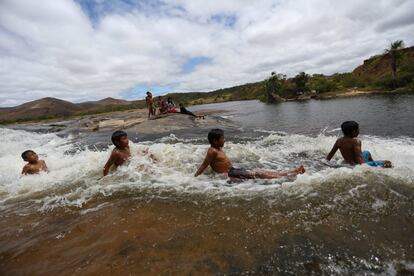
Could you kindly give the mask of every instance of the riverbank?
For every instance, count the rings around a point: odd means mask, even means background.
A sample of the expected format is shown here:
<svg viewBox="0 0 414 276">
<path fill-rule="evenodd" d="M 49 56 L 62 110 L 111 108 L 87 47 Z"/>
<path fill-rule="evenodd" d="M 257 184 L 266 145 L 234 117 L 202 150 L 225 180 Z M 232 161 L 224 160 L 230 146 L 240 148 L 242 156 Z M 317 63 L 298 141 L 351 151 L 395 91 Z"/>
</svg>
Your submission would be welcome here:
<svg viewBox="0 0 414 276">
<path fill-rule="evenodd" d="M 406 88 L 400 88 L 402 89 L 398 89 L 390 91 L 367 90 L 357 89 L 353 89 L 345 91 L 325 92 L 327 93 L 320 94 L 313 98 L 317 99 L 321 99 L 325 100 L 328 99 L 332 99 L 344 97 L 356 97 L 360 96 L 379 95 L 388 95 L 409 94 L 414 94 L 414 90 L 413 90 Z"/>
<path fill-rule="evenodd" d="M 141 123 L 145 121 L 147 117 L 147 108 L 130 109 L 119 111 L 112 111 L 124 107 L 115 105 L 110 107 L 107 112 L 101 109 L 96 113 L 89 111 L 88 114 L 76 115 L 51 115 L 40 117 L 35 117 L 31 120 L 28 116 L 34 107 L 29 107 L 26 112 L 20 107 L 21 119 L 10 119 L 7 109 L 0 109 L 0 125 L 9 126 L 13 127 L 17 125 L 52 124 L 59 122 L 54 128 L 58 130 L 62 128 L 60 122 L 70 122 L 78 121 L 80 128 L 92 128 L 92 130 L 96 130 L 100 128 L 109 126 L 124 127 L 128 128 Z M 401 88 L 391 91 L 366 90 L 360 89 L 355 89 L 344 91 L 339 91 L 316 94 L 303 94 L 296 97 L 284 98 L 278 96 L 279 102 L 305 101 L 311 99 L 322 100 L 326 100 L 338 98 L 380 95 L 414 94 L 414 90 L 407 88 Z M 193 101 L 189 101 L 189 105 L 194 105 L 213 104 L 231 102 L 235 101 L 227 97 L 207 97 L 204 99 L 198 99 Z M 42 109 L 46 110 L 51 106 L 55 105 L 55 100 L 49 103 L 44 100 Z M 223 110 L 218 110 L 214 111 L 204 111 L 210 114 L 223 112 Z M 254 98 L 247 98 L 245 99 L 240 99 L 237 101 L 259 100 Z M 77 112 L 82 112 L 78 110 Z"/>
</svg>

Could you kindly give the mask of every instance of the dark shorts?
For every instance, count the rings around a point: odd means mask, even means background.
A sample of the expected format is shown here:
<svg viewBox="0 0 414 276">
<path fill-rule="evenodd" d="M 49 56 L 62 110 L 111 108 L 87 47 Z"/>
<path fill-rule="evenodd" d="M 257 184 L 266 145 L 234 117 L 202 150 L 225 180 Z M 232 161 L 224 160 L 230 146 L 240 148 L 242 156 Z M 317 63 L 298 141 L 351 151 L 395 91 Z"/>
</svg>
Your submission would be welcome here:
<svg viewBox="0 0 414 276">
<path fill-rule="evenodd" d="M 248 170 L 241 168 L 237 168 L 231 167 L 228 172 L 228 176 L 232 178 L 245 179 L 253 179 L 255 178 L 254 173 Z"/>
</svg>

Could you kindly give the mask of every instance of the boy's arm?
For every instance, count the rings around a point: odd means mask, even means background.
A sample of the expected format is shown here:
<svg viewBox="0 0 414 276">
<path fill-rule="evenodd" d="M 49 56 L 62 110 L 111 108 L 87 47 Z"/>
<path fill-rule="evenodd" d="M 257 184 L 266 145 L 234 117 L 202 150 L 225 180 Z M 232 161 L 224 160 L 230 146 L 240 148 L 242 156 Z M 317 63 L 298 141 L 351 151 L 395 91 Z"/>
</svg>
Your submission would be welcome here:
<svg viewBox="0 0 414 276">
<path fill-rule="evenodd" d="M 363 163 L 362 154 L 361 146 L 361 142 L 360 140 L 356 140 L 354 144 L 354 151 L 356 164 L 357 163 L 361 165 Z"/>
<path fill-rule="evenodd" d="M 48 168 L 44 160 L 42 160 L 43 164 L 43 169 L 45 172 L 49 172 Z"/>
<path fill-rule="evenodd" d="M 338 141 L 336 141 L 333 147 L 329 153 L 326 158 L 329 162 L 335 154 L 339 147 L 338 148 L 337 142 Z"/>
<path fill-rule="evenodd" d="M 25 176 L 28 172 L 28 168 L 29 169 L 28 165 L 25 165 L 22 170 L 21 174 L 25 174 Z"/>
<path fill-rule="evenodd" d="M 114 152 L 112 152 L 111 155 L 105 165 L 103 171 L 103 176 L 106 176 L 108 174 L 110 167 L 114 164 L 114 160 L 115 156 Z"/>
<path fill-rule="evenodd" d="M 217 151 L 211 148 L 210 147 L 205 158 L 203 162 L 200 166 L 195 174 L 195 178 L 196 177 L 204 172 L 205 169 L 209 166 L 216 156 L 217 155 Z"/>
</svg>

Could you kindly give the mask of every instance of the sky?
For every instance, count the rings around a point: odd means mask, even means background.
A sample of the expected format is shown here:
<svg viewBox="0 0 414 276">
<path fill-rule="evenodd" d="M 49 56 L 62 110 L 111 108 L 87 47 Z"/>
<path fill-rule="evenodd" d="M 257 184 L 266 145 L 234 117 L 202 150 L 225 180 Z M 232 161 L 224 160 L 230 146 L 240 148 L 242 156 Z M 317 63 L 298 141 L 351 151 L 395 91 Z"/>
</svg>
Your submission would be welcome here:
<svg viewBox="0 0 414 276">
<path fill-rule="evenodd" d="M 110 97 L 132 100 L 143 98 L 146 91 L 151 90 L 157 95 L 173 92 L 203 92 L 263 80 L 273 71 L 293 76 L 299 72 L 328 74 L 350 71 L 372 55 L 382 53 L 392 41 L 402 39 L 407 47 L 414 45 L 414 0 L 258 0 L 172 0 L 168 1 L 128 0 L 0 0 L 0 107 L 15 106 L 25 102 L 45 97 L 54 97 L 74 102 L 94 100 Z"/>
</svg>

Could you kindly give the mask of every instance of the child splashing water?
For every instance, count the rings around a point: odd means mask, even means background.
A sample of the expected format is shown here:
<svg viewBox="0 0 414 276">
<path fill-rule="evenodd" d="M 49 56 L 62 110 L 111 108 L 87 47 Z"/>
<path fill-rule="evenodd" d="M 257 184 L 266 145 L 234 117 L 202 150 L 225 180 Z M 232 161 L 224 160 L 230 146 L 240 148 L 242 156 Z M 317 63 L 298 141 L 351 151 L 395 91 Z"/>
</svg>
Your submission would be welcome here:
<svg viewBox="0 0 414 276">
<path fill-rule="evenodd" d="M 22 170 L 22 174 L 26 175 L 29 174 L 37 174 L 41 171 L 49 172 L 48 171 L 48 169 L 44 160 L 39 160 L 39 158 L 37 154 L 32 150 L 25 150 L 21 155 L 22 159 L 28 163 L 24 166 Z"/>
<path fill-rule="evenodd" d="M 370 166 L 378 166 L 386 168 L 392 168 L 392 164 L 389 160 L 378 161 L 374 161 L 369 151 L 361 151 L 361 141 L 355 138 L 359 135 L 359 126 L 357 122 L 353 121 L 347 121 L 341 124 L 341 128 L 344 136 L 338 139 L 329 153 L 326 158 L 329 162 L 335 154 L 338 149 L 339 149 L 343 157 L 345 162 L 351 165 L 361 164 L 365 163 Z"/>
<path fill-rule="evenodd" d="M 109 158 L 104 167 L 103 171 L 103 175 L 106 176 L 108 173 L 111 166 L 114 165 L 117 167 L 124 164 L 131 156 L 129 145 L 129 141 L 127 135 L 124 131 L 115 131 L 112 135 L 111 139 L 115 147 L 112 152 Z"/>
<path fill-rule="evenodd" d="M 113 165 L 116 167 L 123 165 L 131 158 L 131 154 L 128 137 L 126 132 L 118 130 L 113 133 L 111 138 L 112 142 L 115 146 L 109 158 L 104 167 L 103 172 L 103 176 L 106 176 Z M 149 158 L 153 161 L 159 161 L 153 154 L 149 153 L 148 148 L 142 150 L 143 155 L 149 154 Z"/>
<path fill-rule="evenodd" d="M 223 150 L 224 142 L 225 142 L 223 130 L 219 129 L 212 129 L 208 134 L 208 138 L 210 145 L 211 145 L 203 162 L 195 174 L 195 178 L 196 177 L 203 173 L 205 169 L 209 166 L 217 173 L 225 173 L 232 179 L 268 179 L 279 178 L 287 176 L 295 176 L 299 174 L 303 174 L 305 170 L 303 166 L 301 166 L 296 169 L 292 171 L 285 172 L 281 172 L 265 170 L 248 170 L 241 168 L 234 168 L 231 161 L 226 155 Z"/>
</svg>

